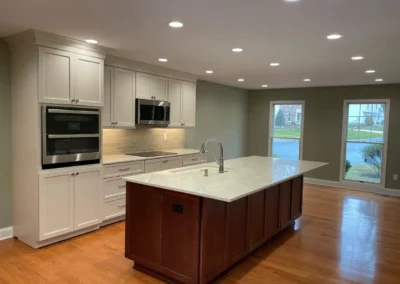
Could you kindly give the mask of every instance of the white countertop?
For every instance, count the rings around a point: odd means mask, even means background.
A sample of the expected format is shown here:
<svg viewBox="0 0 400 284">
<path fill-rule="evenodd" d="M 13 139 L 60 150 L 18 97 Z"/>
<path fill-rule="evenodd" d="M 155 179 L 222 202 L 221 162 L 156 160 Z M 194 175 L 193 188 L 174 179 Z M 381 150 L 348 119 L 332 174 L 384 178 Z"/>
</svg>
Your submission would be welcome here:
<svg viewBox="0 0 400 284">
<path fill-rule="evenodd" d="M 125 177 L 124 179 L 128 182 L 136 183 L 194 195 L 218 200 L 227 202 L 231 202 L 282 182 L 301 175 L 305 173 L 328 164 L 321 162 L 303 161 L 255 156 L 247 157 L 229 160 L 225 161 L 225 169 L 227 172 L 223 174 L 218 174 L 218 167 L 215 162 L 194 166 L 164 171 Z M 209 168 L 209 176 L 205 178 L 203 169 Z"/>
<path fill-rule="evenodd" d="M 199 153 L 199 149 L 168 149 L 166 150 L 157 150 L 159 151 L 176 153 L 177 154 L 163 156 L 147 157 L 143 157 L 127 155 L 115 155 L 103 156 L 103 163 L 104 165 L 111 164 L 127 162 L 139 161 L 153 159 L 170 157 L 186 155 L 194 154 L 198 154 Z"/>
</svg>

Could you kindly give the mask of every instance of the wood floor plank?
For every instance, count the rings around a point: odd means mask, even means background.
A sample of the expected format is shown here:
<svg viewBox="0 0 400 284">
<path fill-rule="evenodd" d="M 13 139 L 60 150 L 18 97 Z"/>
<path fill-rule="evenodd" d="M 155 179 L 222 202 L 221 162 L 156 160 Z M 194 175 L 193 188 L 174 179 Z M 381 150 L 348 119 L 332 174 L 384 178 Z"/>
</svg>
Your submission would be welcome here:
<svg viewBox="0 0 400 284">
<path fill-rule="evenodd" d="M 232 284 L 257 284 L 261 283 L 276 284 L 298 284 L 381 283 L 385 284 L 400 283 L 400 199 L 353 191 L 305 184 L 303 216 L 296 222 L 295 226 L 278 235 L 216 280 L 217 283 Z M 134 283 L 157 284 L 163 282 L 132 269 L 132 262 L 124 257 L 125 222 L 121 222 L 106 227 L 96 232 L 91 233 L 38 250 L 34 250 L 14 239 L 0 241 L 0 283 L 24 284 L 29 283 L 44 283 L 70 284 L 83 283 Z"/>
</svg>

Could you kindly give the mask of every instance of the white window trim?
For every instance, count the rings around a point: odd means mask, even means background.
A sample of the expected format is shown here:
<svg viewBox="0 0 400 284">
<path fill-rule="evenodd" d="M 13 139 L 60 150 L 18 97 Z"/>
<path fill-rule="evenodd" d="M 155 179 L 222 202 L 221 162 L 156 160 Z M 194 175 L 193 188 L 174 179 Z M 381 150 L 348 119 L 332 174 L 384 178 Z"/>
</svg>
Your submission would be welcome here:
<svg viewBox="0 0 400 284">
<path fill-rule="evenodd" d="M 340 182 L 349 186 L 360 185 L 360 188 L 370 189 L 379 188 L 384 188 L 386 183 L 387 154 L 388 144 L 388 134 L 390 119 L 389 120 L 390 110 L 390 99 L 359 99 L 357 100 L 345 100 L 343 107 L 342 135 L 341 145 L 340 168 Z M 348 105 L 351 104 L 369 104 L 386 103 L 385 113 L 384 136 L 384 144 L 382 164 L 381 184 L 376 184 L 365 182 L 353 181 L 344 179 L 345 173 L 344 169 L 345 165 L 345 155 L 346 141 L 345 141 L 347 134 L 346 129 L 347 131 Z"/>
<path fill-rule="evenodd" d="M 302 105 L 301 122 L 301 133 L 299 151 L 299 160 L 302 160 L 303 156 L 303 146 L 304 132 L 304 128 L 305 120 L 304 122 L 305 106 L 305 100 L 301 100 L 297 101 L 270 101 L 270 108 L 269 113 L 270 111 L 269 120 L 269 129 L 268 156 L 272 158 L 272 142 L 274 127 L 273 122 L 274 124 L 274 105 Z"/>
</svg>

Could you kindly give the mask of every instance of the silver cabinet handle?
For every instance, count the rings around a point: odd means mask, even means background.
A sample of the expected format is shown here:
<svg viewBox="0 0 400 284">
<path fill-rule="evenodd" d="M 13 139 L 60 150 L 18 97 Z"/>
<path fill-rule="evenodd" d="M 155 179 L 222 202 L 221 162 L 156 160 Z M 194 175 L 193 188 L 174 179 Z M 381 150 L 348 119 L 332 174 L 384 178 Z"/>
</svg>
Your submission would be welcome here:
<svg viewBox="0 0 400 284">
<path fill-rule="evenodd" d="M 53 108 L 48 110 L 48 113 L 66 114 L 89 114 L 97 115 L 101 112 L 95 110 L 91 111 L 87 110 L 75 110 L 61 109 Z M 73 102 L 76 100 L 74 99 L 70 100 Z"/>
<path fill-rule="evenodd" d="M 118 205 L 118 208 L 125 208 L 127 206 L 125 205 Z"/>
<path fill-rule="evenodd" d="M 193 158 L 192 161 L 197 161 L 198 159 L 197 158 Z"/>
<path fill-rule="evenodd" d="M 131 169 L 129 168 L 122 168 L 124 169 L 119 169 L 119 171 L 127 171 Z"/>
<path fill-rule="evenodd" d="M 120 186 L 118 187 L 120 188 L 126 188 L 126 185 L 122 185 Z"/>
</svg>

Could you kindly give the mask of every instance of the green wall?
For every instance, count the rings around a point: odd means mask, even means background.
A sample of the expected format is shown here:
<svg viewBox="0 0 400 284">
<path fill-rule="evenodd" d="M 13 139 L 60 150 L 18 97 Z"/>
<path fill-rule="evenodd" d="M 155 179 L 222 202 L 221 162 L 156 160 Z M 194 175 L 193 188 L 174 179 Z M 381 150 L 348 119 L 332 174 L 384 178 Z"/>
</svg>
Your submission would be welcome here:
<svg viewBox="0 0 400 284">
<path fill-rule="evenodd" d="M 11 118 L 10 87 L 10 54 L 6 42 L 2 39 L 0 39 L 0 129 L 1 133 L 0 138 L 0 229 L 12 225 L 12 218 L 11 214 L 12 210 L 11 169 Z"/>
<path fill-rule="evenodd" d="M 196 106 L 196 127 L 185 131 L 185 146 L 188 148 L 199 148 L 204 140 L 210 137 L 214 137 L 220 140 L 224 146 L 224 153 L 225 159 L 229 159 L 239 157 L 246 156 L 247 115 L 248 115 L 247 107 L 248 103 L 248 91 L 232 87 L 204 81 L 198 81 L 197 85 Z M 209 144 L 210 155 L 209 156 L 209 162 L 212 155 L 219 157 L 219 148 L 214 144 Z"/>
<path fill-rule="evenodd" d="M 400 189 L 400 182 L 392 179 L 393 174 L 400 173 L 400 151 L 398 147 L 400 143 L 400 84 L 394 85 L 379 85 L 336 87 L 327 87 L 249 91 L 249 109 L 247 151 L 247 155 L 268 155 L 268 137 L 270 101 L 295 100 L 305 100 L 305 105 L 303 159 L 328 162 L 329 165 L 307 175 L 313 178 L 338 181 L 340 176 L 340 165 L 343 107 L 343 101 L 349 99 L 391 99 L 391 104 L 388 149 L 386 188 Z"/>
</svg>

